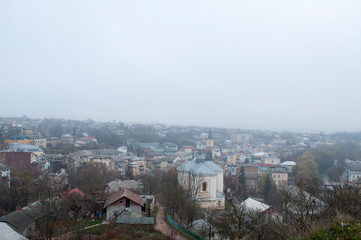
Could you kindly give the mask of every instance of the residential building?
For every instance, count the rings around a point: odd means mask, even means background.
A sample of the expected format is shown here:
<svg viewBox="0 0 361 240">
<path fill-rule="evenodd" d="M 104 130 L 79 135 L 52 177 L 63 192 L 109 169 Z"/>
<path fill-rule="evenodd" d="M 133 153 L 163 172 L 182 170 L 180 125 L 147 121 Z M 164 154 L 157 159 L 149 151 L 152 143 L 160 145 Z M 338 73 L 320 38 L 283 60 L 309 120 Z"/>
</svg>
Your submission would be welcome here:
<svg viewBox="0 0 361 240">
<path fill-rule="evenodd" d="M 180 149 L 183 151 L 187 153 L 197 152 L 199 150 L 193 146 L 186 145 L 188 146 L 184 146 Z"/>
<path fill-rule="evenodd" d="M 357 161 L 352 163 L 347 166 L 346 174 L 347 180 L 348 182 L 352 182 L 357 183 L 361 182 L 361 161 Z"/>
<path fill-rule="evenodd" d="M 258 181 L 258 167 L 249 165 L 250 166 L 244 166 L 245 179 L 248 190 L 254 191 L 257 189 Z"/>
<path fill-rule="evenodd" d="M 243 208 L 246 212 L 246 214 L 262 214 L 266 215 L 275 220 L 277 220 L 282 221 L 282 217 L 277 210 L 266 204 L 256 200 L 252 198 L 247 198 L 246 200 L 241 203 L 239 207 Z"/>
<path fill-rule="evenodd" d="M 31 169 L 31 165 L 32 159 L 36 160 L 36 156 L 31 152 L 0 152 L 0 161 L 10 167 L 12 173 L 17 173 L 21 172 L 25 170 L 29 170 Z"/>
<path fill-rule="evenodd" d="M 104 208 L 106 209 L 106 221 L 115 221 L 119 223 L 140 223 L 149 222 L 141 219 L 145 218 L 149 221 L 149 213 L 146 212 L 147 207 L 149 207 L 149 212 L 153 211 L 154 205 L 154 196 L 142 196 L 135 193 L 126 188 L 122 188 L 118 191 L 108 196 L 104 204 Z M 154 220 L 151 222 L 154 223 Z"/>
<path fill-rule="evenodd" d="M 112 194 L 119 191 L 124 188 L 127 189 L 131 190 L 132 192 L 140 194 L 142 191 L 142 189 L 140 183 L 134 180 L 121 180 L 117 179 L 108 183 L 105 187 L 105 192 L 108 194 Z"/>
<path fill-rule="evenodd" d="M 128 169 L 131 176 L 137 176 L 135 175 L 145 174 L 146 172 L 146 167 L 147 167 L 145 158 L 143 157 L 136 157 L 130 160 L 129 159 L 128 165 Z"/>
<path fill-rule="evenodd" d="M 283 162 L 279 165 L 286 168 L 288 173 L 291 173 L 293 168 L 294 167 L 296 166 L 296 162 L 294 161 L 287 161 Z"/>
<path fill-rule="evenodd" d="M 36 235 L 36 226 L 37 222 L 44 214 L 43 208 L 41 203 L 38 201 L 33 203 L 32 203 L 27 206 L 22 208 L 21 210 L 15 211 L 1 217 L 0 218 L 0 222 L 3 222 L 7 224 L 13 228 L 17 233 L 28 238 L 30 238 Z"/>
<path fill-rule="evenodd" d="M 43 138 L 33 138 L 33 144 L 38 147 L 41 148 L 46 148 L 47 146 L 47 139 Z"/>
<path fill-rule="evenodd" d="M 127 147 L 126 146 L 122 146 L 117 149 L 117 151 L 121 153 L 123 155 L 127 155 Z"/>
<path fill-rule="evenodd" d="M 9 137 L 4 139 L 4 145 L 7 149 L 8 148 L 10 144 L 15 143 L 21 144 L 32 145 L 34 144 L 34 141 L 30 136 L 26 135 L 14 135 L 16 136 Z"/>
<path fill-rule="evenodd" d="M 8 151 L 11 152 L 30 152 L 37 156 L 39 156 L 43 154 L 44 152 L 42 149 L 36 146 L 32 145 L 23 144 L 15 143 L 11 143 L 8 147 Z"/>
<path fill-rule="evenodd" d="M 28 239 L 18 233 L 10 227 L 7 223 L 1 222 L 0 223 L 0 235 L 1 233 L 0 239 L 7 240 L 26 240 Z"/>
<path fill-rule="evenodd" d="M 232 143 L 237 144 L 251 143 L 251 135 L 249 134 L 233 134 L 232 133 L 231 138 Z"/>
<path fill-rule="evenodd" d="M 280 164 L 280 158 L 279 158 L 275 156 L 271 156 L 264 159 L 264 164 L 271 164 L 276 165 Z"/>
<path fill-rule="evenodd" d="M 1 174 L 0 185 L 6 187 L 10 187 L 11 174 L 11 170 L 9 166 L 4 163 L 0 162 L 0 168 Z"/>
<path fill-rule="evenodd" d="M 236 165 L 237 163 L 237 155 L 235 154 L 228 154 L 227 157 L 227 165 Z"/>
<path fill-rule="evenodd" d="M 259 153 L 255 153 L 253 154 L 251 159 L 253 163 L 265 163 L 265 158 L 268 158 L 269 156 L 269 154 L 264 152 L 257 152 Z"/>
<path fill-rule="evenodd" d="M 74 142 L 74 137 L 70 134 L 65 134 L 61 136 L 60 142 L 63 144 L 73 144 Z"/>
<path fill-rule="evenodd" d="M 273 179 L 277 188 L 279 189 L 284 187 L 287 186 L 288 180 L 288 173 L 286 169 L 278 168 L 274 168 L 270 170 L 272 175 L 272 179 Z"/>
</svg>

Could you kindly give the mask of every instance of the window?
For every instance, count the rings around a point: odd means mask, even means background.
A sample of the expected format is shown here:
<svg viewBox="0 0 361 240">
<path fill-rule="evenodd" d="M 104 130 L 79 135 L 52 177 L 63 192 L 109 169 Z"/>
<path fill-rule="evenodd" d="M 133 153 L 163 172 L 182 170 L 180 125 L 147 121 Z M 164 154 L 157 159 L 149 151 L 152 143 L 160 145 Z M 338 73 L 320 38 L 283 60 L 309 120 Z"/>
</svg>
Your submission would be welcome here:
<svg viewBox="0 0 361 240">
<path fill-rule="evenodd" d="M 203 182 L 202 185 L 202 191 L 207 191 L 207 182 Z"/>
<path fill-rule="evenodd" d="M 280 178 L 280 175 L 278 175 L 278 178 Z"/>
<path fill-rule="evenodd" d="M 124 207 L 130 207 L 130 200 L 128 199 L 126 199 L 126 206 Z"/>
<path fill-rule="evenodd" d="M 123 203 L 121 199 L 120 202 L 121 205 Z"/>
<path fill-rule="evenodd" d="M 115 211 L 114 210 L 113 215 L 114 218 L 118 216 L 119 215 L 119 211 Z"/>
</svg>

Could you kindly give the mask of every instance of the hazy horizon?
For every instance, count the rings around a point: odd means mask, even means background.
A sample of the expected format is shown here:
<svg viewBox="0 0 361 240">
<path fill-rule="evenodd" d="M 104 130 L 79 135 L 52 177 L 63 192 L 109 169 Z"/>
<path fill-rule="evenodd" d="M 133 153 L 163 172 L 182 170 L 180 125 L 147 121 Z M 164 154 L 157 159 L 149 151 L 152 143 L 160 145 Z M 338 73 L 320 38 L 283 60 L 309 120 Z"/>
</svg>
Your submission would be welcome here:
<svg viewBox="0 0 361 240">
<path fill-rule="evenodd" d="M 32 118 L 58 118 L 84 120 L 89 118 L 99 121 L 144 122 L 157 122 L 171 125 L 200 126 L 245 129 L 304 132 L 316 132 L 361 131 L 361 115 L 358 111 L 361 100 L 361 71 L 359 65 L 361 61 L 361 30 L 358 25 L 361 21 L 361 1 L 336 1 L 322 0 L 315 2 L 310 0 L 231 1 L 186 1 L 178 2 L 156 1 L 132 1 L 128 2 L 112 1 L 28 1 L 24 2 L 0 1 L 0 86 L 1 117 L 26 115 Z"/>
</svg>

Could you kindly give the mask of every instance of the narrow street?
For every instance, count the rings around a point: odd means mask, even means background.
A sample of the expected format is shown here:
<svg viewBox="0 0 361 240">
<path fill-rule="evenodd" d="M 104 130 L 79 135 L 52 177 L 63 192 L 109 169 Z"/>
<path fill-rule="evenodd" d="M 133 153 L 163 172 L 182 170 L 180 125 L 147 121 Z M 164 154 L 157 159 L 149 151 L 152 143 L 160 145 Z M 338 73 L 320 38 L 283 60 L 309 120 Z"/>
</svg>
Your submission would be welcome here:
<svg viewBox="0 0 361 240">
<path fill-rule="evenodd" d="M 158 211 L 156 218 L 156 222 L 155 229 L 161 232 L 168 237 L 172 239 L 179 240 L 186 240 L 186 238 L 181 235 L 177 230 L 171 227 L 165 222 L 164 217 L 165 217 L 164 212 L 164 207 L 160 206 L 158 202 L 156 204 Z"/>
</svg>

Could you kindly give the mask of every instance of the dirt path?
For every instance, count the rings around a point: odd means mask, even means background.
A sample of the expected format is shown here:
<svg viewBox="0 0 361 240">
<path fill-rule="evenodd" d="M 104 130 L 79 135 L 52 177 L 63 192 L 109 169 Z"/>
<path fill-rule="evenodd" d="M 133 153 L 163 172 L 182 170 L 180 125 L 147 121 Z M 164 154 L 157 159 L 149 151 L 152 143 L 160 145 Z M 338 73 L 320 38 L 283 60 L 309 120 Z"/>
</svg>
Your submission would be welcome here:
<svg viewBox="0 0 361 240">
<path fill-rule="evenodd" d="M 158 212 L 156 218 L 156 222 L 155 229 L 161 232 L 168 237 L 172 239 L 179 240 L 188 240 L 180 234 L 177 230 L 171 227 L 165 222 L 164 217 L 165 217 L 164 212 L 164 207 L 160 206 L 158 202 L 157 201 L 156 205 L 158 208 Z"/>
</svg>

